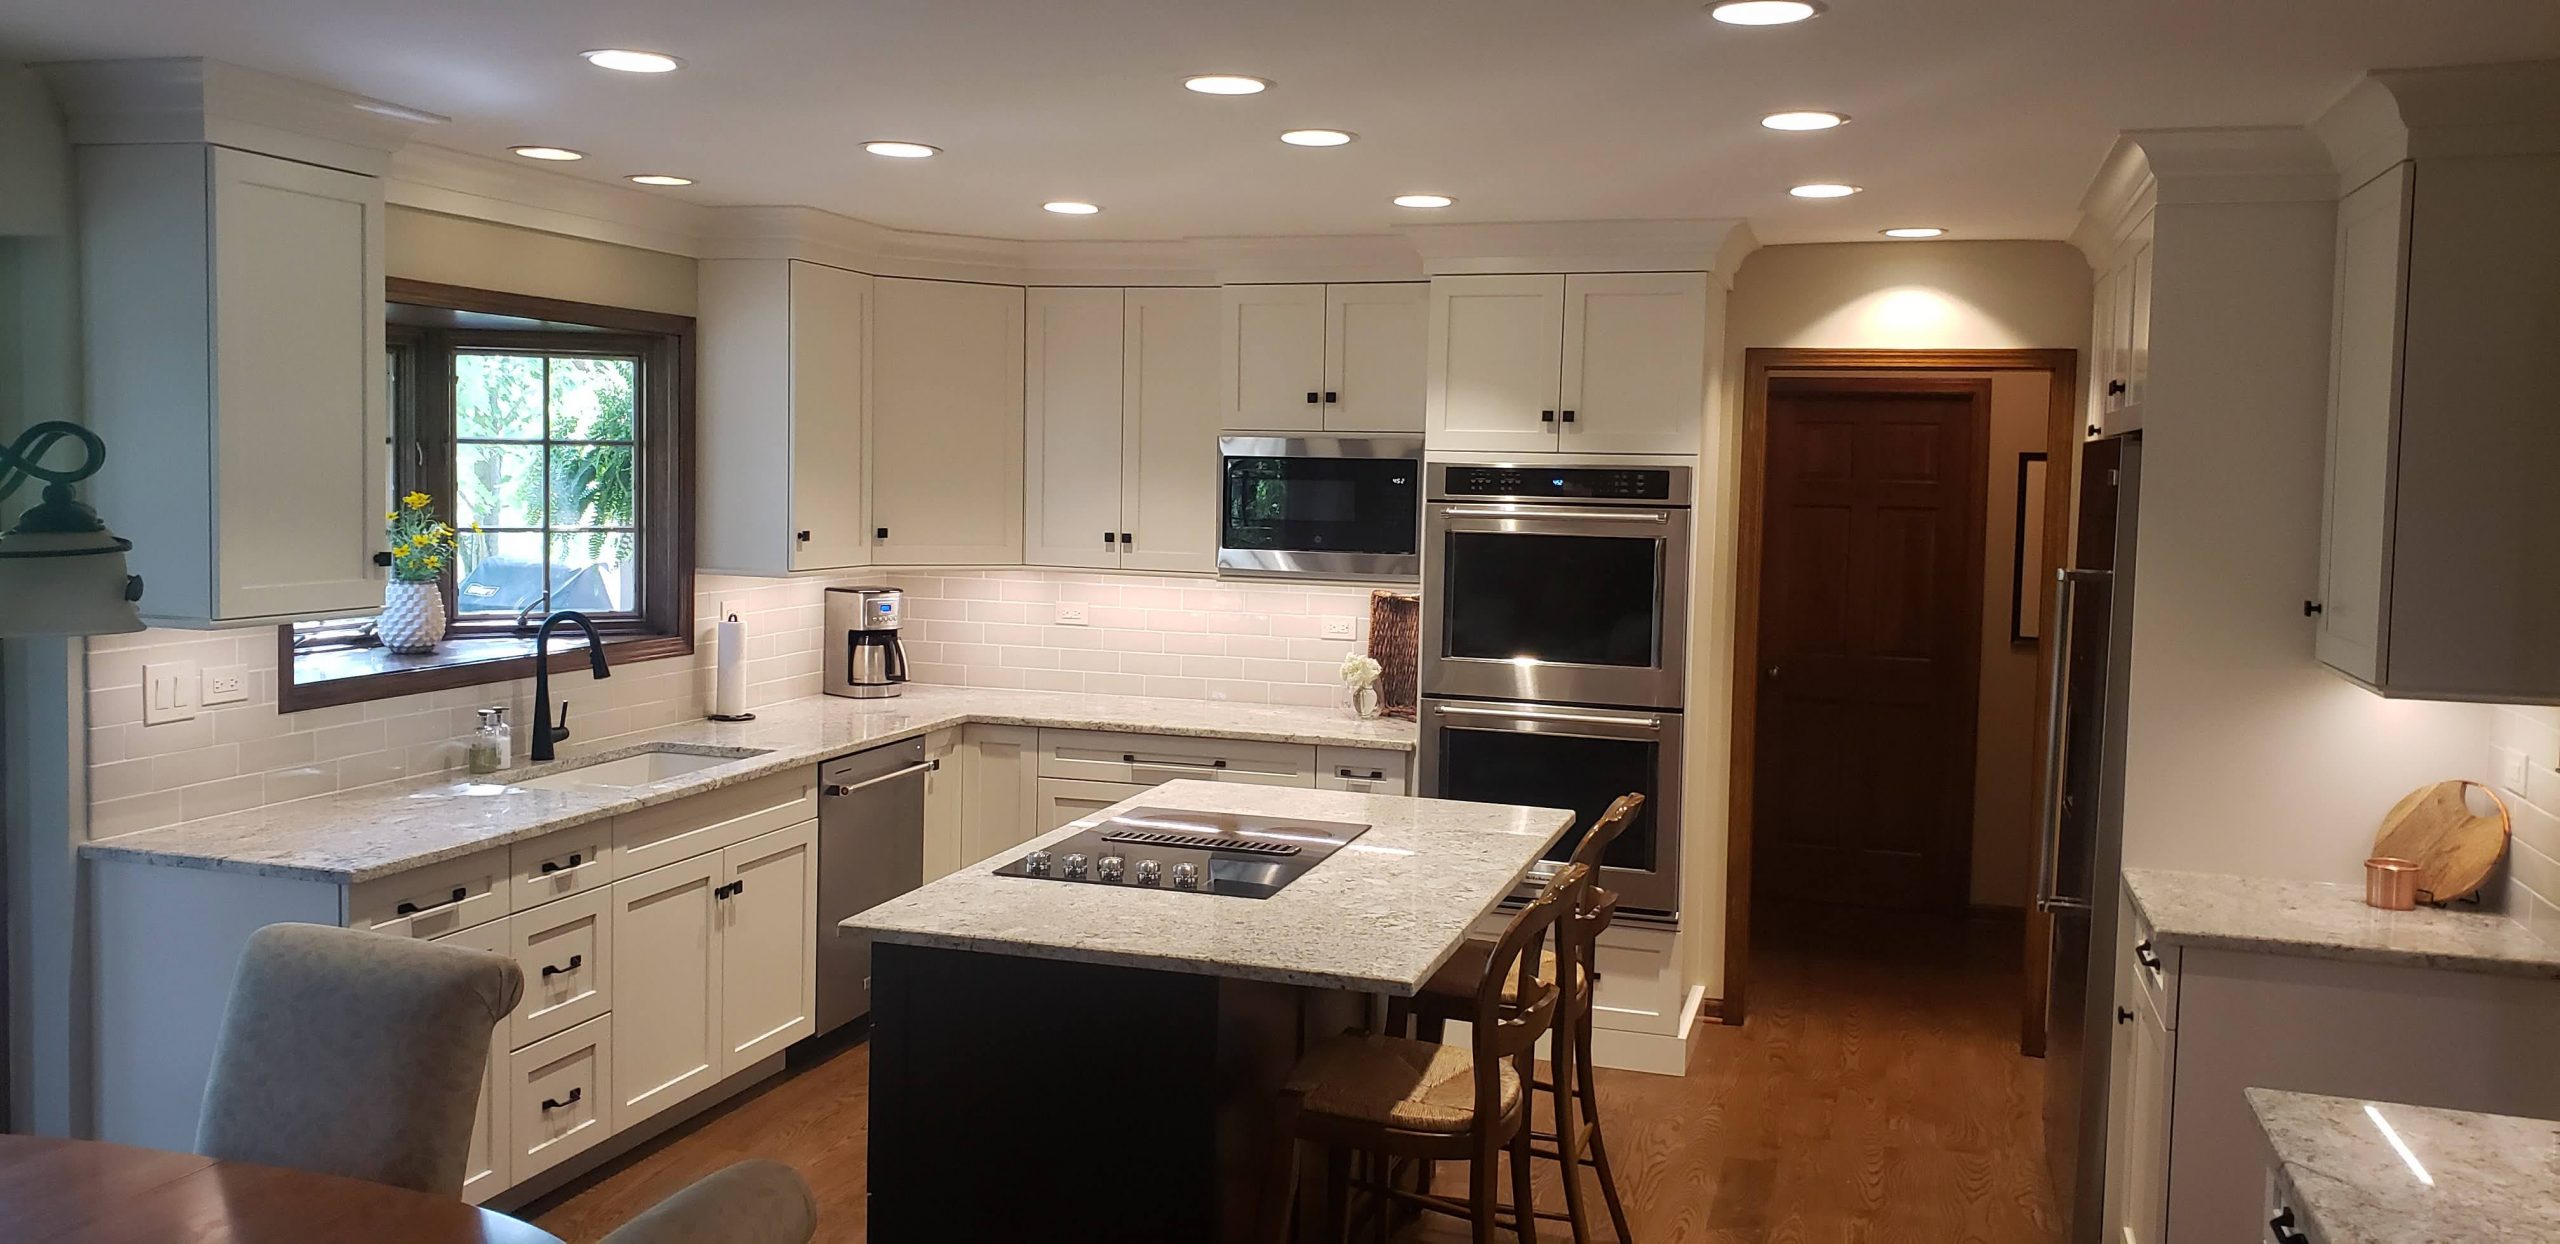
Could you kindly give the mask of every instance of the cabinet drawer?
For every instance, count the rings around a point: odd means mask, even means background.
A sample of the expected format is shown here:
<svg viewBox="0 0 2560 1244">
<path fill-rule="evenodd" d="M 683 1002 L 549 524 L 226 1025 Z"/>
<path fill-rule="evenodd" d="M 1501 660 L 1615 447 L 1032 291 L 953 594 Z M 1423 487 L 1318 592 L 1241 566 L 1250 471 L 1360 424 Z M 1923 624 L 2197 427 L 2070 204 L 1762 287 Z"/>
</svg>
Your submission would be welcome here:
<svg viewBox="0 0 2560 1244">
<path fill-rule="evenodd" d="M 817 816 L 817 767 L 813 765 L 617 817 L 612 833 L 614 876 L 631 877 L 666 864 L 712 851 Z"/>
<path fill-rule="evenodd" d="M 480 925 L 507 913 L 509 905 L 507 849 L 497 848 L 351 886 L 348 895 L 348 925 L 352 928 L 397 936 L 436 938 L 455 931 Z"/>
<path fill-rule="evenodd" d="M 1408 793 L 1410 753 L 1395 750 L 1321 746 L 1316 749 L 1316 785 L 1321 788 L 1367 794 L 1402 795 Z"/>
<path fill-rule="evenodd" d="M 599 888 L 510 916 L 510 952 L 524 972 L 525 996 L 509 1020 L 511 1030 L 510 1048 L 521 1048 L 595 1018 L 610 1009 L 611 890 Z"/>
<path fill-rule="evenodd" d="M 510 845 L 509 854 L 511 910 L 519 911 L 601 887 L 613 880 L 612 840 L 614 832 L 612 820 L 601 820 Z"/>
<path fill-rule="evenodd" d="M 512 1178 L 518 1184 L 603 1140 L 612 1130 L 610 1102 L 611 1015 L 604 1015 L 514 1052 L 511 1058 Z"/>
<path fill-rule="evenodd" d="M 1041 733 L 1039 773 L 1040 777 L 1131 783 L 1148 786 L 1185 778 L 1273 785 L 1308 786 L 1314 785 L 1314 748 L 1305 745 L 1255 741 L 1044 729 Z"/>
<path fill-rule="evenodd" d="M 2151 925 L 2128 900 L 2120 914 L 2119 936 L 2128 974 L 2140 982 L 2163 1028 L 2173 1030 L 2177 1027 L 2178 976 L 2180 952 L 2177 947 L 2156 945 Z"/>
</svg>

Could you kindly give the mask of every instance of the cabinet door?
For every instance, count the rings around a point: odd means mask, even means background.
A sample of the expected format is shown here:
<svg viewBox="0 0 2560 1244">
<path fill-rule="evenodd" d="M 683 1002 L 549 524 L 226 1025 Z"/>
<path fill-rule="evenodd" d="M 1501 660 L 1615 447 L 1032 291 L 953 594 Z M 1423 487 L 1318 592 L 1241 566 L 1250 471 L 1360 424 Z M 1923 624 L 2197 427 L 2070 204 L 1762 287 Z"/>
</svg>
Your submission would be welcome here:
<svg viewBox="0 0 2560 1244">
<path fill-rule="evenodd" d="M 611 1081 L 617 1095 L 613 1117 L 620 1126 L 631 1126 L 717 1082 L 723 1076 L 717 888 L 723 884 L 721 853 L 709 853 L 618 881 L 612 886 L 614 955 L 612 987 L 621 1035 L 612 1052 Z"/>
<path fill-rule="evenodd" d="M 791 568 L 797 572 L 867 565 L 872 545 L 864 524 L 865 327 L 872 277 L 813 263 L 791 261 L 789 269 L 789 308 Z"/>
<path fill-rule="evenodd" d="M 1025 476 L 1025 559 L 1032 565 L 1113 568 L 1122 565 L 1118 535 L 1123 526 L 1123 292 L 1117 289 L 1038 289 L 1026 293 L 1024 405 L 1027 452 Z"/>
<path fill-rule="evenodd" d="M 383 581 L 372 557 L 385 546 L 389 424 L 383 312 L 383 202 L 380 184 L 372 178 L 215 146 L 210 165 L 213 239 L 214 507 L 207 539 L 214 569 L 215 620 L 238 621 L 367 612 L 380 608 Z"/>
<path fill-rule="evenodd" d="M 1219 485 L 1216 338 L 1219 294 L 1205 287 L 1127 290 L 1125 314 L 1121 492 L 1122 531 L 1127 538 L 1119 562 L 1126 569 L 1157 571 L 1209 571 L 1214 569 L 1218 526 Z"/>
<path fill-rule="evenodd" d="M 1036 824 L 1036 789 L 1040 731 L 1027 726 L 972 725 L 966 728 L 966 741 L 971 752 L 964 805 L 964 864 L 982 860 L 1035 836 L 1043 828 Z"/>
<path fill-rule="evenodd" d="M 511 1105 L 507 1090 L 512 1081 L 509 1064 L 511 1021 L 504 1018 L 494 1025 L 466 1163 L 462 1199 L 476 1205 L 515 1183 L 509 1158 L 512 1152 L 510 1127 Z M 439 942 L 499 954 L 511 954 L 510 917 L 434 939 Z"/>
<path fill-rule="evenodd" d="M 1432 281 L 1426 376 L 1428 436 L 1434 449 L 1536 452 L 1557 449 L 1555 414 L 1559 407 L 1565 278 L 1561 276 L 1449 276 Z"/>
<path fill-rule="evenodd" d="M 2145 996 L 2137 991 L 2131 1003 L 2136 1018 L 2119 1026 L 2128 1030 L 2128 1072 L 2124 1082 L 2127 1098 L 2121 1107 L 2128 1112 L 2123 1135 L 2124 1153 L 2117 1171 L 2125 1178 L 2125 1191 L 2119 1239 L 2108 1244 L 2161 1244 L 2166 1232 L 2171 1097 L 2173 1076 L 2171 1036 Z"/>
<path fill-rule="evenodd" d="M 1420 432 L 1423 427 L 1425 355 L 1429 324 L 1429 283 L 1423 282 L 1330 285 L 1326 289 L 1326 353 L 1324 429 L 1339 432 L 1386 431 Z"/>
<path fill-rule="evenodd" d="M 1325 382 L 1326 286 L 1313 284 L 1225 286 L 1221 289 L 1220 416 L 1226 429 L 1263 431 L 1320 430 L 1323 426 L 1322 390 Z"/>
<path fill-rule="evenodd" d="M 2119 273 L 2112 269 L 2098 276 L 2092 294 L 2091 356 L 2086 421 L 2086 434 L 2093 438 L 2103 434 L 2107 415 L 2117 400 L 2110 387 L 2120 378 L 2114 347 L 2114 334 L 2117 321 L 2116 298 Z"/>
<path fill-rule="evenodd" d="M 815 1032 L 816 822 L 810 821 L 726 848 L 722 858 L 727 897 L 719 901 L 723 1065 L 721 1075 L 733 1074 Z"/>
<path fill-rule="evenodd" d="M 874 278 L 870 335 L 871 509 L 875 564 L 1018 565 L 1022 559 L 1023 397 L 1023 288 L 957 282 Z"/>
<path fill-rule="evenodd" d="M 2139 430 L 2146 393 L 2151 329 L 2153 242 L 2146 237 L 2139 243 L 2126 269 L 2130 287 L 2126 299 L 2127 328 L 2120 334 L 2125 354 L 2122 364 L 2127 387 L 2117 420 L 2110 426 L 2110 432 Z"/>
<path fill-rule="evenodd" d="M 1038 817 L 1030 838 L 1063 827 L 1109 806 L 1138 796 L 1152 789 L 1151 785 L 1069 779 L 1041 778 L 1038 783 Z"/>
<path fill-rule="evenodd" d="M 923 880 L 929 882 L 951 873 L 966 863 L 964 829 L 965 797 L 970 757 L 962 729 L 948 729 L 933 732 L 926 737 L 925 758 L 933 766 L 925 775 L 925 806 Z"/>
<path fill-rule="evenodd" d="M 1688 454 L 1697 452 L 1706 414 L 1708 278 L 1704 273 L 1577 274 L 1566 278 L 1565 291 L 1559 447 L 1567 451 Z"/>
<path fill-rule="evenodd" d="M 2356 679 L 2378 684 L 2386 675 L 2382 655 L 2388 593 L 2395 479 L 2394 445 L 2401 383 L 2411 167 L 2405 163 L 2342 199 L 2336 238 L 2336 271 L 2320 596 L 2315 647 L 2320 660 Z"/>
</svg>

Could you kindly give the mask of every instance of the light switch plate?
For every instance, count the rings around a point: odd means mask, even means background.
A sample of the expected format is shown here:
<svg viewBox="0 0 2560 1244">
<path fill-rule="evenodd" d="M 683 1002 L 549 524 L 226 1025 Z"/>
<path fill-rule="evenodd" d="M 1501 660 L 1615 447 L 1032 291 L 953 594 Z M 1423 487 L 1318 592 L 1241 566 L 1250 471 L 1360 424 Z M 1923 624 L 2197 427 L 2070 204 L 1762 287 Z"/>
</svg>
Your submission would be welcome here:
<svg viewBox="0 0 2560 1244">
<path fill-rule="evenodd" d="M 203 672 L 202 704 L 208 706 L 240 702 L 246 700 L 248 696 L 245 665 L 234 664 L 207 668 Z"/>
<path fill-rule="evenodd" d="M 1064 626 L 1083 626 L 1088 625 L 1086 604 L 1062 602 L 1056 606 L 1054 623 Z"/>
<path fill-rule="evenodd" d="M 2493 776 L 2498 786 L 2513 794 L 2524 794 L 2529 780 L 2527 757 L 2523 751 L 2503 746 L 2493 746 L 2494 767 Z"/>
<path fill-rule="evenodd" d="M 1356 639 L 1356 620 L 1349 618 L 1326 618 L 1322 624 L 1322 637 L 1328 639 Z"/>
<path fill-rule="evenodd" d="M 193 660 L 145 664 L 143 668 L 144 722 L 145 726 L 193 719 L 196 715 L 199 702 L 200 668 Z"/>
</svg>

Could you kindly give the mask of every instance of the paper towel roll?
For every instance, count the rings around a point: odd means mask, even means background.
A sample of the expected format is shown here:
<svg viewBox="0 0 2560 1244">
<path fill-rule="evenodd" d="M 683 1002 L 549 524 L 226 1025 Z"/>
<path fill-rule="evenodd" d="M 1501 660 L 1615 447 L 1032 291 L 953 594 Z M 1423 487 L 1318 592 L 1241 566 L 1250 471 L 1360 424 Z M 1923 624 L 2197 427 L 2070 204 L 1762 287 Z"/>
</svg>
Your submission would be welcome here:
<svg viewBox="0 0 2560 1244">
<path fill-rule="evenodd" d="M 734 613 L 717 624 L 717 644 L 715 686 L 711 716 L 716 719 L 741 719 L 748 716 L 744 666 L 747 642 L 745 624 Z"/>
</svg>

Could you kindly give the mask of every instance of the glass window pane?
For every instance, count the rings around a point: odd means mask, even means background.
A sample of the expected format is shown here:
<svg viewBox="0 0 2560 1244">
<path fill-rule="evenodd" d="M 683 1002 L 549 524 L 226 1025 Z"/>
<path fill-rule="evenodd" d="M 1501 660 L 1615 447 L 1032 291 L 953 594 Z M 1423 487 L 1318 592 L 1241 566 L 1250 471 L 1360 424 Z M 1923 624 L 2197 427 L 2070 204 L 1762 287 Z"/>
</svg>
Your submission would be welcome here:
<svg viewBox="0 0 2560 1244">
<path fill-rule="evenodd" d="M 635 437 L 636 358 L 555 357 L 550 362 L 550 437 L 556 440 L 634 441 Z"/>
<path fill-rule="evenodd" d="M 456 527 L 467 528 L 475 524 L 485 527 L 539 527 L 545 522 L 541 466 L 543 451 L 540 445 L 464 444 L 456 446 Z"/>
<path fill-rule="evenodd" d="M 568 444 L 551 446 L 551 523 L 556 526 L 595 527 L 637 527 L 635 448 L 631 445 Z"/>
<path fill-rule="evenodd" d="M 554 585 L 552 603 L 554 609 L 574 609 L 587 612 L 636 612 L 639 606 L 638 586 L 639 568 L 635 552 L 635 536 L 632 532 L 596 531 L 557 532 L 550 538 Z"/>
<path fill-rule="evenodd" d="M 459 537 L 457 613 L 463 616 L 501 616 L 512 618 L 519 610 L 540 600 L 543 589 L 543 536 L 536 532 L 494 532 L 482 534 L 465 531 Z"/>
<path fill-rule="evenodd" d="M 538 357 L 458 350 L 454 356 L 455 413 L 458 438 L 536 440 L 543 436 L 544 361 Z"/>
</svg>

